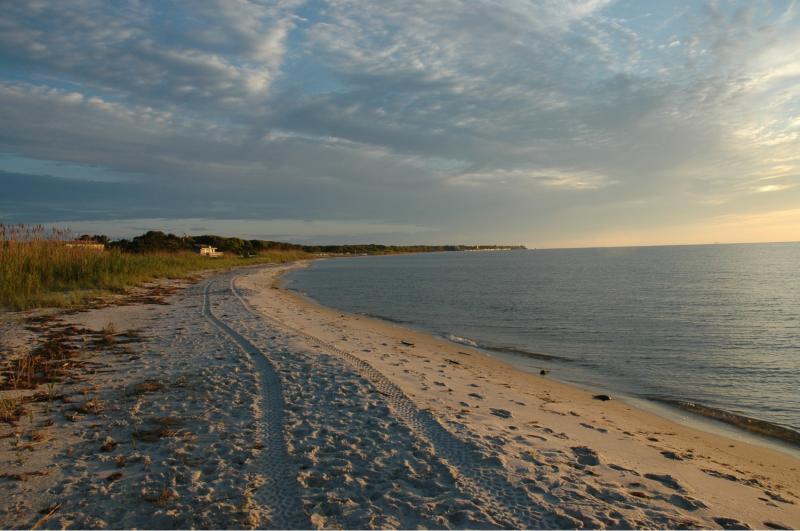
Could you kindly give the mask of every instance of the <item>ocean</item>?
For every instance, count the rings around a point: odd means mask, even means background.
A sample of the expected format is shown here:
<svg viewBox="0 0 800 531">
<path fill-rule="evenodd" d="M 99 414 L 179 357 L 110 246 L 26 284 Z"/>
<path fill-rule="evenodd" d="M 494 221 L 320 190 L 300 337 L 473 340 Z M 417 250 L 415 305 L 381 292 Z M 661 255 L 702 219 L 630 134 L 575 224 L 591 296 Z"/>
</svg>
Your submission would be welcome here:
<svg viewBox="0 0 800 531">
<path fill-rule="evenodd" d="M 800 430 L 800 243 L 680 246 L 477 252 L 458 252 L 345 258 L 315 261 L 309 268 L 292 271 L 284 284 L 327 306 L 392 321 L 479 348 L 533 373 L 547 368 L 553 377 L 588 387 L 671 404 L 709 416 L 790 439 Z"/>
</svg>

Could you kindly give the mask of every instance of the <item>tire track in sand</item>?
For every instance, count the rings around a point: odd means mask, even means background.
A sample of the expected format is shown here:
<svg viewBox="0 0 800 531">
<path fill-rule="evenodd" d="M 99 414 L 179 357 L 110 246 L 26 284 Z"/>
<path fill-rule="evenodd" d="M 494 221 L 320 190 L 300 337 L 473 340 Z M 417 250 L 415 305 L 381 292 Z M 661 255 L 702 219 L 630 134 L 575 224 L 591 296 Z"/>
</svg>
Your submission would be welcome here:
<svg viewBox="0 0 800 531">
<path fill-rule="evenodd" d="M 254 498 L 260 504 L 269 508 L 271 516 L 270 527 L 280 529 L 307 529 L 311 527 L 309 520 L 302 507 L 300 495 L 295 473 L 291 466 L 284 436 L 284 404 L 280 379 L 267 355 L 256 347 L 213 313 L 211 305 L 211 288 L 215 281 L 211 280 L 205 285 L 202 314 L 225 334 L 251 358 L 258 369 L 263 391 L 261 409 L 265 418 L 262 424 L 264 432 L 261 437 L 263 446 L 261 460 L 266 476 L 266 483 L 254 492 Z"/>
<path fill-rule="evenodd" d="M 323 348 L 334 353 L 349 364 L 356 372 L 384 396 L 386 402 L 395 413 L 398 419 L 404 423 L 418 436 L 431 444 L 442 461 L 451 468 L 461 490 L 476 501 L 495 517 L 506 522 L 508 528 L 559 528 L 559 523 L 548 508 L 530 497 L 526 490 L 510 481 L 501 464 L 486 458 L 474 444 L 458 438 L 441 425 L 429 411 L 419 409 L 398 386 L 364 360 L 321 339 L 274 318 L 257 312 L 242 296 L 236 286 L 237 275 L 230 279 L 230 290 L 247 312 L 258 318 L 262 318 L 311 341 Z"/>
</svg>

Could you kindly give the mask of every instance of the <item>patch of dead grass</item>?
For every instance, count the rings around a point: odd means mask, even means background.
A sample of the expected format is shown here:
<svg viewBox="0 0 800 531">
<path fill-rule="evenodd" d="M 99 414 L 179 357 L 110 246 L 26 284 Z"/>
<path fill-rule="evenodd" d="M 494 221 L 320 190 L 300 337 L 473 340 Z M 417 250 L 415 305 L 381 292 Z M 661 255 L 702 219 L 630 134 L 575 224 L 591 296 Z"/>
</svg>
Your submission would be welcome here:
<svg viewBox="0 0 800 531">
<path fill-rule="evenodd" d="M 19 419 L 25 412 L 21 399 L 16 397 L 9 397 L 7 398 L 0 398 L 0 422 L 12 424 L 18 421 Z"/>
<path fill-rule="evenodd" d="M 158 506 L 163 507 L 167 505 L 171 500 L 177 498 L 178 494 L 172 489 L 165 487 L 155 492 L 149 491 L 144 491 L 141 496 L 147 501 L 153 503 Z"/>
<path fill-rule="evenodd" d="M 132 433 L 132 437 L 137 440 L 144 442 L 156 442 L 163 438 L 176 437 L 180 435 L 187 435 L 189 432 L 180 428 L 185 424 L 183 420 L 176 417 L 157 417 L 149 420 L 151 427 L 147 429 L 136 430 Z"/>
<path fill-rule="evenodd" d="M 40 471 L 19 472 L 13 473 L 6 472 L 0 473 L 0 478 L 8 479 L 16 481 L 26 481 L 32 477 L 43 476 L 48 475 L 47 471 L 40 470 Z"/>
<path fill-rule="evenodd" d="M 99 415 L 105 408 L 105 402 L 94 397 L 78 406 L 75 410 L 79 413 L 86 415 L 90 414 Z"/>
<path fill-rule="evenodd" d="M 154 380 L 147 380 L 135 384 L 129 389 L 129 394 L 134 395 L 140 395 L 157 391 L 165 387 L 161 383 Z"/>
</svg>

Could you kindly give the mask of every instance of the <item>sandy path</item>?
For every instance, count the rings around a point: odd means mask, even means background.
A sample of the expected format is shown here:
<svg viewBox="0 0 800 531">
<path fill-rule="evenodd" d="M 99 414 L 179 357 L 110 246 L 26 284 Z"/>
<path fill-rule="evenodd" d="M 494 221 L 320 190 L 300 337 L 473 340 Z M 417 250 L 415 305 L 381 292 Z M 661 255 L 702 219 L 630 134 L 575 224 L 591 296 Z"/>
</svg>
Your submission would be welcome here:
<svg viewBox="0 0 800 531">
<path fill-rule="evenodd" d="M 121 337 L 132 324 L 141 328 L 140 341 L 122 346 L 116 344 L 84 356 L 103 370 L 81 375 L 57 388 L 63 399 L 47 416 L 42 410 L 10 428 L 8 441 L 43 440 L 43 447 L 23 451 L 11 444 L 0 447 L 0 469 L 22 475 L 22 480 L 0 478 L 0 527 L 83 528 L 307 528 L 312 527 L 379 528 L 488 528 L 509 527 L 518 522 L 503 500 L 496 499 L 437 455 L 438 447 L 419 435 L 394 413 L 390 398 L 335 354 L 285 328 L 274 327 L 264 317 L 249 311 L 232 288 L 231 280 L 238 272 L 214 276 L 170 298 L 167 306 L 110 308 L 64 317 L 63 323 L 102 328 L 112 322 Z M 425 414 L 406 401 L 406 418 L 425 419 Z"/>
<path fill-rule="evenodd" d="M 204 288 L 203 314 L 241 348 L 251 359 L 256 367 L 262 391 L 261 410 L 263 416 L 256 429 L 257 437 L 263 448 L 261 463 L 259 468 L 264 471 L 266 481 L 259 488 L 254 498 L 257 503 L 267 508 L 271 516 L 270 526 L 279 528 L 288 529 L 309 527 L 309 522 L 303 511 L 293 468 L 288 457 L 284 436 L 284 404 L 280 379 L 269 359 L 268 355 L 261 351 L 227 324 L 213 314 L 211 302 L 211 290 L 218 282 L 209 279 Z"/>
<path fill-rule="evenodd" d="M 41 528 L 228 528 L 271 526 L 275 506 L 259 498 L 274 496 L 274 489 L 263 489 L 274 473 L 263 463 L 270 461 L 264 450 L 263 384 L 258 366 L 202 315 L 204 284 L 193 285 L 168 300 L 169 304 L 111 307 L 64 317 L 50 327 L 72 324 L 103 327 L 112 322 L 117 331 L 118 342 L 82 354 L 80 360 L 91 362 L 92 371 L 79 371 L 74 378 L 57 384 L 56 393 L 63 398 L 52 404 L 29 404 L 31 414 L 11 427 L 0 425 L 0 430 L 18 434 L 0 445 L 0 470 L 23 474 L 23 480 L 0 479 L 0 528 L 29 528 L 49 514 Z M 84 350 L 91 330 L 85 330 L 71 340 L 77 349 Z M 140 328 L 140 340 L 123 344 L 121 340 L 131 327 Z M 16 440 L 42 441 L 19 451 L 12 443 Z"/>
<path fill-rule="evenodd" d="M 508 482 L 507 478 L 498 471 L 498 464 L 483 454 L 473 445 L 456 437 L 441 426 L 429 412 L 420 410 L 402 391 L 387 378 L 364 361 L 333 345 L 284 323 L 277 323 L 278 327 L 287 329 L 314 344 L 316 348 L 334 353 L 349 365 L 351 370 L 370 384 L 374 391 L 380 394 L 394 417 L 405 424 L 419 441 L 432 448 L 432 453 L 442 459 L 452 472 L 458 488 L 487 512 L 492 515 L 497 523 L 505 527 L 542 528 L 557 525 L 555 521 L 545 521 L 535 503 L 527 495 L 525 491 Z M 258 316 L 239 294 L 233 277 L 231 281 L 231 290 L 249 313 Z"/>
<path fill-rule="evenodd" d="M 494 517 L 497 522 L 504 527 L 527 528 L 541 528 L 558 527 L 557 518 L 545 518 L 537 503 L 529 497 L 526 491 L 510 483 L 497 462 L 483 452 L 476 446 L 458 438 L 448 431 L 427 411 L 421 410 L 404 394 L 402 390 L 368 363 L 333 345 L 287 324 L 278 322 L 277 326 L 291 331 L 322 349 L 336 354 L 381 395 L 395 417 L 406 425 L 416 437 L 432 447 L 434 453 L 450 467 L 459 488 Z M 234 278 L 231 282 L 231 289 L 249 312 L 256 314 L 238 293 Z"/>
<path fill-rule="evenodd" d="M 296 459 L 300 460 L 299 482 L 307 489 L 302 495 L 314 526 L 376 527 L 521 527 L 539 521 L 531 505 L 520 503 L 523 492 L 508 493 L 516 490 L 495 473 L 497 468 L 467 444 L 454 438 L 429 415 L 421 411 L 390 381 L 366 365 L 295 329 L 281 325 L 269 326 L 264 317 L 252 311 L 236 291 L 234 275 L 229 284 L 229 293 L 218 295 L 217 306 L 229 326 L 268 357 L 281 374 L 289 402 L 287 437 Z M 492 481 L 500 486 L 487 487 Z"/>
</svg>

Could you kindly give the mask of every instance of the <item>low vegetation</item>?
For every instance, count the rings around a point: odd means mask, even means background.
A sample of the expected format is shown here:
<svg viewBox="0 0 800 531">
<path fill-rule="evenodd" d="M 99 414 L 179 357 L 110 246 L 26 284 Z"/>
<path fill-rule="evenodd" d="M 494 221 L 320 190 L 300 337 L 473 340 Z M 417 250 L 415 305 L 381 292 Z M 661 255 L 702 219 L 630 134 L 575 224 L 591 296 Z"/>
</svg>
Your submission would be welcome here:
<svg viewBox="0 0 800 531">
<path fill-rule="evenodd" d="M 135 251 L 113 243 L 104 250 L 82 246 L 68 246 L 70 238 L 67 232 L 39 227 L 0 225 L 0 309 L 16 310 L 47 306 L 72 306 L 105 292 L 116 292 L 160 278 L 179 278 L 202 270 L 227 268 L 250 264 L 284 262 L 308 257 L 302 250 L 260 249 L 256 252 L 246 252 L 245 257 L 229 252 L 220 258 L 210 259 L 200 255 L 190 247 L 173 249 L 142 245 Z"/>
<path fill-rule="evenodd" d="M 425 252 L 506 249 L 520 249 L 525 247 L 486 245 L 475 246 L 441 245 L 390 246 L 374 244 L 312 246 L 264 240 L 249 240 L 211 235 L 191 236 L 178 236 L 157 231 L 149 231 L 137 237 L 112 241 L 104 235 L 85 235 L 74 241 L 68 231 L 32 226 L 0 224 L 0 309 L 19 310 L 45 306 L 62 307 L 74 306 L 102 293 L 116 292 L 160 278 L 178 278 L 207 269 L 224 269 L 249 264 L 286 262 L 315 255 L 374 255 Z M 213 246 L 224 253 L 222 257 L 211 259 L 198 253 L 200 246 Z"/>
<path fill-rule="evenodd" d="M 409 245 L 403 246 L 372 244 L 326 245 L 305 245 L 257 239 L 247 240 L 239 238 L 210 235 L 192 236 L 178 236 L 157 231 L 150 231 L 130 240 L 124 239 L 109 243 L 105 236 L 84 236 L 84 238 L 106 243 L 113 247 L 132 252 L 175 251 L 196 249 L 200 245 L 211 245 L 225 252 L 246 255 L 266 252 L 285 251 L 332 255 L 375 255 L 411 253 L 513 249 L 524 249 L 524 246 L 488 245 Z"/>
</svg>

